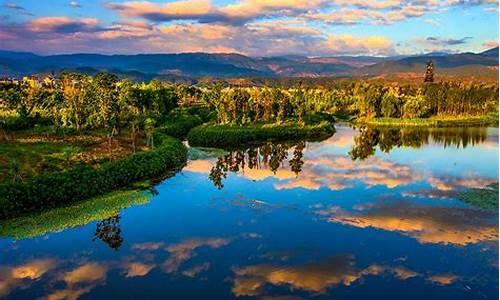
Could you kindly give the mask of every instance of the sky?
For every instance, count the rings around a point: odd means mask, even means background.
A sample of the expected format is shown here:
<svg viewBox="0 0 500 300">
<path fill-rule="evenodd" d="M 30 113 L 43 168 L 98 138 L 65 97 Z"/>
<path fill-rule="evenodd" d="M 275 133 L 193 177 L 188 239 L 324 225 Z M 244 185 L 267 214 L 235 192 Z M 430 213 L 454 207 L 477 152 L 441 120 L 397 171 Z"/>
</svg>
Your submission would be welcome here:
<svg viewBox="0 0 500 300">
<path fill-rule="evenodd" d="M 383 56 L 416 54 L 439 51 L 454 52 L 478 52 L 498 46 L 499 33 L 498 12 L 498 0 L 261 0 L 184 0 L 180 1 L 58 0 L 30 0 L 8 1 L 0 0 L 0 49 L 32 52 L 43 55 L 69 53 L 90 53 L 115 54 L 202 52 L 219 53 L 237 53 L 252 56 L 302 55 L 313 57 L 345 55 L 364 55 Z"/>
</svg>

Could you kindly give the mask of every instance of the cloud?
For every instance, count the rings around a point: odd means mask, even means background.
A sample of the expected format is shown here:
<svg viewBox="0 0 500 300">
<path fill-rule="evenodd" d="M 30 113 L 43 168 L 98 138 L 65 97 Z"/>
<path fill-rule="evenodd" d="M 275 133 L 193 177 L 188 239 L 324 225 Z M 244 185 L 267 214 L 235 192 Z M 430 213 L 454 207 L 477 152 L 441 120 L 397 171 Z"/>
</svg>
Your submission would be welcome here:
<svg viewBox="0 0 500 300">
<path fill-rule="evenodd" d="M 422 42 L 426 44 L 437 46 L 454 46 L 468 43 L 468 41 L 473 38 L 469 36 L 457 39 L 449 38 L 448 39 L 439 37 L 428 37 L 423 41 Z"/>
<path fill-rule="evenodd" d="M 192 20 L 202 23 L 226 23 L 235 25 L 237 24 L 242 25 L 254 19 L 262 17 L 292 15 L 319 7 L 326 2 L 323 0 L 274 0 L 269 1 L 255 0 L 245 0 L 224 6 L 220 7 L 212 5 L 210 1 L 206 0 L 185 0 L 161 4 L 146 1 L 140 2 L 106 3 L 105 7 L 115 11 L 124 16 L 140 17 L 155 22 L 167 22 L 177 20 Z"/>
<path fill-rule="evenodd" d="M 453 274 L 438 274 L 429 277 L 428 280 L 434 283 L 441 285 L 447 285 L 451 284 L 456 281 L 459 277 Z"/>
<path fill-rule="evenodd" d="M 139 262 L 126 262 L 121 265 L 124 270 L 125 277 L 139 277 L 147 275 L 155 266 L 154 264 L 147 264 Z"/>
<path fill-rule="evenodd" d="M 163 247 L 165 245 L 161 242 L 145 242 L 147 243 L 133 244 L 131 248 L 134 250 L 147 250 L 152 251 L 157 250 Z"/>
<path fill-rule="evenodd" d="M 72 19 L 68 17 L 44 17 L 32 20 L 27 24 L 27 28 L 34 32 L 67 33 L 84 32 L 97 31 L 99 22 L 96 18 L 90 18 Z"/>
<path fill-rule="evenodd" d="M 223 238 L 191 238 L 193 239 L 188 239 L 176 244 L 172 244 L 166 248 L 166 251 L 170 253 L 170 255 L 167 260 L 166 259 L 162 265 L 163 270 L 168 273 L 173 273 L 177 271 L 182 263 L 191 259 L 195 255 L 194 251 L 198 248 L 203 247 L 208 247 L 214 249 L 216 249 L 229 244 L 231 240 Z M 193 273 L 192 269 L 190 273 L 189 271 L 187 276 Z M 199 273 L 203 270 L 198 270 Z"/>
<path fill-rule="evenodd" d="M 425 19 L 424 22 L 432 25 L 437 27 L 441 26 L 441 24 L 438 20 L 432 19 Z"/>
<path fill-rule="evenodd" d="M 206 262 L 201 264 L 200 264 L 192 267 L 183 271 L 182 274 L 185 276 L 193 278 L 197 276 L 200 273 L 207 271 L 210 267 L 210 263 Z"/>
<path fill-rule="evenodd" d="M 330 222 L 339 223 L 361 228 L 371 227 L 383 230 L 400 232 L 416 239 L 421 243 L 431 243 L 452 244 L 464 246 L 485 241 L 498 241 L 498 227 L 492 220 L 492 213 L 466 208 L 456 208 L 452 210 L 444 206 L 435 206 L 419 205 L 407 202 L 397 202 L 393 203 L 375 203 L 359 207 L 357 211 L 353 212 L 335 208 L 316 211 L 317 215 L 327 217 Z"/>
<path fill-rule="evenodd" d="M 71 7 L 76 8 L 81 8 L 81 5 L 76 1 L 71 1 L 67 4 Z"/>
<path fill-rule="evenodd" d="M 498 40 L 490 40 L 492 41 L 488 41 L 484 43 L 483 42 L 483 46 L 488 49 L 495 48 L 499 46 L 499 44 Z"/>
<path fill-rule="evenodd" d="M 14 3 L 7 3 L 3 5 L 5 8 L 13 10 L 25 10 L 25 8 Z"/>
<path fill-rule="evenodd" d="M 298 289 L 316 293 L 325 293 L 327 288 L 332 286 L 343 285 L 348 286 L 365 275 L 373 274 L 374 275 L 379 274 L 382 270 L 376 266 L 371 266 L 361 270 L 357 269 L 354 264 L 354 258 L 350 255 L 338 255 L 330 258 L 324 262 L 312 263 L 296 266 L 289 266 L 283 267 L 271 265 L 257 265 L 234 269 L 236 275 L 232 289 L 233 294 L 238 297 L 247 296 L 257 296 L 262 293 L 266 284 L 277 286 L 287 286 L 292 290 Z"/>
<path fill-rule="evenodd" d="M 67 272 L 63 274 L 62 279 L 69 285 L 82 284 L 89 283 L 93 283 L 101 281 L 105 279 L 108 268 L 105 266 L 96 262 L 89 262 L 91 263 L 86 263 L 78 267 L 71 271 Z"/>
<path fill-rule="evenodd" d="M 396 278 L 402 280 L 408 280 L 415 277 L 421 276 L 432 282 L 440 284 L 450 284 L 459 277 L 451 273 L 445 274 L 437 274 L 430 276 L 414 271 L 403 266 L 388 266 L 375 263 L 369 265 L 363 268 L 357 267 L 353 255 L 344 255 L 333 256 L 324 260 L 298 265 L 283 265 L 263 264 L 234 268 L 235 277 L 233 281 L 232 291 L 235 296 L 240 297 L 265 297 L 266 289 L 266 285 L 278 286 L 286 288 L 291 291 L 302 290 L 317 295 L 325 294 L 331 288 L 337 286 L 349 286 L 367 276 L 376 276 L 386 274 L 390 274 Z"/>
<path fill-rule="evenodd" d="M 23 285 L 31 281 L 38 280 L 48 272 L 53 269 L 57 266 L 57 261 L 53 259 L 47 259 L 41 259 L 31 260 L 24 263 L 20 265 L 12 266 L 0 266 L 0 297 L 6 296 L 15 288 Z"/>
</svg>

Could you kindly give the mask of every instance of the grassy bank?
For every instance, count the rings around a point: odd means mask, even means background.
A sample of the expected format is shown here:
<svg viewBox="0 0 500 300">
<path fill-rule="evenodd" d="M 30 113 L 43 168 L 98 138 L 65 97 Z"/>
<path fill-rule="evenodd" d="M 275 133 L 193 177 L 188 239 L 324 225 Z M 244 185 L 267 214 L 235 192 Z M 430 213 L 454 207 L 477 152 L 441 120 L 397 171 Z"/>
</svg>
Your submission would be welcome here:
<svg viewBox="0 0 500 300">
<path fill-rule="evenodd" d="M 56 208 L 38 213 L 34 213 L 6 220 L 0 221 L 0 237 L 6 238 L 25 239 L 44 235 L 48 233 L 61 231 L 65 229 L 84 225 L 91 222 L 103 220 L 118 215 L 122 209 L 135 205 L 141 205 L 149 202 L 150 196 L 148 191 L 126 190 L 124 191 L 115 191 L 111 193 L 75 203 L 64 207 Z"/>
<path fill-rule="evenodd" d="M 282 141 L 304 139 L 322 139 L 331 136 L 334 132 L 334 128 L 332 124 L 326 121 L 315 124 L 310 124 L 299 127 L 295 121 L 290 121 L 280 124 L 272 124 L 260 123 L 241 126 L 239 125 L 228 125 L 206 124 L 194 128 L 188 133 L 187 140 L 191 146 L 214 147 L 232 147 L 244 144 L 256 144 L 268 141 Z"/>
<path fill-rule="evenodd" d="M 158 176 L 165 173 L 165 171 L 177 168 L 186 162 L 186 149 L 180 140 L 158 133 L 154 136 L 156 147 L 152 150 L 135 153 L 124 158 L 105 163 L 98 167 L 82 164 L 68 170 L 41 174 L 23 182 L 11 182 L 0 184 L 0 218 L 12 217 L 26 212 L 51 208 L 67 205 L 84 199 L 103 194 L 128 185 L 138 180 Z"/>
<path fill-rule="evenodd" d="M 355 122 L 358 124 L 362 124 L 382 126 L 405 126 L 438 127 L 454 127 L 477 126 L 498 126 L 498 115 L 493 114 L 491 115 L 464 117 L 439 117 L 439 116 L 427 118 L 403 119 L 405 118 L 358 118 Z"/>
</svg>

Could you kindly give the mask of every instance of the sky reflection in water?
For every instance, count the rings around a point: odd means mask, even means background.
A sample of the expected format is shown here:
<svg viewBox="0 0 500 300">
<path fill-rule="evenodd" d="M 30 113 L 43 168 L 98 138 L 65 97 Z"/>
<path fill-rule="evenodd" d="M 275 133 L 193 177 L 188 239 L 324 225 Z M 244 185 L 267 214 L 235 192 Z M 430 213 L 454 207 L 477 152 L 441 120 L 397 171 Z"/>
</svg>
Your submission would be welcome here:
<svg viewBox="0 0 500 300">
<path fill-rule="evenodd" d="M 183 171 L 156 186 L 156 194 L 140 193 L 141 201 L 125 209 L 112 207 L 109 219 L 98 221 L 89 216 L 89 223 L 67 222 L 73 227 L 65 229 L 47 217 L 42 219 L 57 231 L 40 236 L 17 240 L 10 236 L 34 236 L 26 222 L 5 223 L 0 241 L 0 297 L 15 299 L 121 299 L 125 298 L 216 299 L 236 298 L 281 299 L 352 299 L 356 298 L 419 299 L 423 297 L 443 299 L 495 299 L 498 291 L 498 213 L 476 209 L 456 199 L 456 193 L 472 187 L 483 187 L 498 180 L 498 129 L 377 130 L 366 128 L 360 130 L 338 125 L 336 134 L 326 141 L 315 143 L 268 144 L 242 151 L 231 151 L 223 156 L 190 161 Z"/>
</svg>

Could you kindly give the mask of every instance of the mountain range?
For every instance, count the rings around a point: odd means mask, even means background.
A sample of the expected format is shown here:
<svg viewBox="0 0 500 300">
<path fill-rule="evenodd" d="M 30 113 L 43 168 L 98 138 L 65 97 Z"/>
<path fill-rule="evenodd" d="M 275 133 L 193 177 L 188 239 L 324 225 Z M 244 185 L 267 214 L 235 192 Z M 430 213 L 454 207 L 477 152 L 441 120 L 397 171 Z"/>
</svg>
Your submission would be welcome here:
<svg viewBox="0 0 500 300">
<path fill-rule="evenodd" d="M 436 75 L 444 77 L 475 78 L 488 78 L 498 82 L 499 47 L 479 53 L 467 53 L 449 54 L 440 52 L 409 56 L 377 57 L 367 56 L 307 57 L 298 56 L 250 57 L 239 54 L 220 54 L 198 53 L 163 54 L 112 55 L 90 54 L 71 54 L 43 56 L 32 53 L 0 50 L 0 77 L 18 77 L 35 74 L 59 73 L 63 71 L 74 71 L 94 74 L 103 71 L 112 72 L 120 76 L 139 81 L 145 81 L 155 78 L 175 82 L 193 82 L 202 77 L 223 78 L 282 77 L 321 77 L 404 78 L 421 77 L 425 71 L 425 65 L 430 60 L 434 61 Z"/>
</svg>

